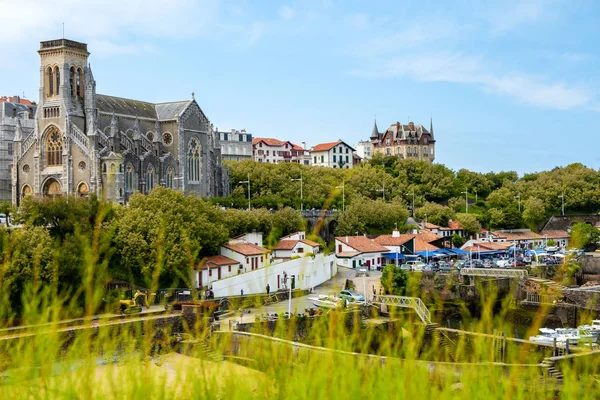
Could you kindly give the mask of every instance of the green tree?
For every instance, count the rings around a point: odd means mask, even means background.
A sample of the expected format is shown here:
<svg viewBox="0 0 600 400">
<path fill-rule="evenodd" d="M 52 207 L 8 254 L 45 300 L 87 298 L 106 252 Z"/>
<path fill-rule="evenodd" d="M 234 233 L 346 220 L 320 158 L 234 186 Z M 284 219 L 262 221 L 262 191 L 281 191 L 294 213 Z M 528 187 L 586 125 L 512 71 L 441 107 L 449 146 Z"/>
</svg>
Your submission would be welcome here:
<svg viewBox="0 0 600 400">
<path fill-rule="evenodd" d="M 433 224 L 443 226 L 447 226 L 450 219 L 454 218 L 455 213 L 454 210 L 449 207 L 439 204 L 432 202 L 425 202 L 422 207 L 417 208 L 415 212 L 415 216 L 421 219 L 427 218 L 427 221 Z"/>
<path fill-rule="evenodd" d="M 463 246 L 465 242 L 465 239 L 461 236 L 457 234 L 453 234 L 452 237 L 452 245 L 453 243 L 454 247 L 459 248 Z"/>
<path fill-rule="evenodd" d="M 186 196 L 181 192 L 158 187 L 147 196 L 136 194 L 130 199 L 128 206 L 120 209 L 111 227 L 114 233 L 114 241 L 117 251 L 115 255 L 116 260 L 111 265 L 112 278 L 121 279 L 152 287 L 157 284 L 162 287 L 172 287 L 176 285 L 189 286 L 191 271 L 200 262 L 203 257 L 216 254 L 221 244 L 227 241 L 229 234 L 223 222 L 223 211 L 197 196 Z"/>
<path fill-rule="evenodd" d="M 544 202 L 540 199 L 535 197 L 531 197 L 526 199 L 524 203 L 523 220 L 524 218 L 525 222 L 531 225 L 534 225 L 544 220 L 546 216 Z"/>
<path fill-rule="evenodd" d="M 469 234 L 473 234 L 477 233 L 481 231 L 481 225 L 474 214 L 457 214 L 457 220 L 462 226 L 465 231 Z"/>
<path fill-rule="evenodd" d="M 382 199 L 374 200 L 364 198 L 354 199 L 351 205 L 347 207 L 337 220 L 338 224 L 335 231 L 336 235 L 342 236 L 347 235 L 353 235 L 357 232 L 362 233 L 389 233 L 393 230 L 395 226 L 402 228 L 408 216 L 408 212 L 402 204 L 384 202 Z"/>
<path fill-rule="evenodd" d="M 389 264 L 384 267 L 382 275 L 380 281 L 384 289 L 386 294 L 397 295 L 404 295 L 408 284 L 408 276 L 407 272 L 398 268 L 394 264 Z"/>
<path fill-rule="evenodd" d="M 582 222 L 574 224 L 570 233 L 571 237 L 570 243 L 572 247 L 579 249 L 587 249 L 594 248 L 600 239 L 600 230 L 589 224 Z"/>
<path fill-rule="evenodd" d="M 9 217 L 12 215 L 13 209 L 12 203 L 9 201 L 4 201 L 0 202 L 0 214 L 4 214 L 6 218 L 6 226 L 9 227 L 10 225 L 9 221 Z"/>
</svg>

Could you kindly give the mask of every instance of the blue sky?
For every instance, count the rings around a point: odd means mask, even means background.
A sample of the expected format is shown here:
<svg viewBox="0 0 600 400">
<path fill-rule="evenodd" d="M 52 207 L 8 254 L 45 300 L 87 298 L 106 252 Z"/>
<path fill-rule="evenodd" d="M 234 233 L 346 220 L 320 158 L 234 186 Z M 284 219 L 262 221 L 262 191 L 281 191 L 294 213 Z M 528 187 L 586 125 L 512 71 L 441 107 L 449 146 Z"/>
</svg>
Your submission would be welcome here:
<svg viewBox="0 0 600 400">
<path fill-rule="evenodd" d="M 0 95 L 25 94 L 28 98 L 37 99 L 39 80 L 38 42 L 61 37 L 63 21 L 67 38 L 88 43 L 98 93 L 156 102 L 189 99 L 192 92 L 211 121 L 221 129 L 244 128 L 256 136 L 280 138 L 311 145 L 340 138 L 351 144 L 369 138 L 375 114 L 380 131 L 396 121 L 427 125 L 433 116 L 437 161 L 455 170 L 465 168 L 480 171 L 516 170 L 521 173 L 548 169 L 578 161 L 598 169 L 597 138 L 600 109 L 600 53 L 598 49 L 600 2 L 575 0 L 471 1 L 378 1 L 330 0 L 312 1 L 128 0 L 78 1 L 56 0 L 0 1 L 1 36 Z"/>
</svg>

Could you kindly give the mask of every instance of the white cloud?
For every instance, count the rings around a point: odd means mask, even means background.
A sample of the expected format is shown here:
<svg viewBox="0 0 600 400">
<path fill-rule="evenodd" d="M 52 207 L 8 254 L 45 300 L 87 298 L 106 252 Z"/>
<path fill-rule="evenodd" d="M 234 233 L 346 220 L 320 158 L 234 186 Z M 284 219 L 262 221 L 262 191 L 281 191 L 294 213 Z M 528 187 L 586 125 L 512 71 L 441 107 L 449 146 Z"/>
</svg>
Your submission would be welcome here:
<svg viewBox="0 0 600 400">
<path fill-rule="evenodd" d="M 289 20 L 293 19 L 296 15 L 296 11 L 292 8 L 284 5 L 280 7 L 278 13 L 280 17 L 281 18 L 285 20 Z"/>
<path fill-rule="evenodd" d="M 490 25 L 491 31 L 500 32 L 504 32 L 513 29 L 522 25 L 536 23 L 546 19 L 554 18 L 555 15 L 552 7 L 559 1 L 545 0 L 513 0 L 511 1 L 503 1 L 495 3 L 495 6 L 490 7 L 486 4 L 486 9 L 484 13 L 484 18 Z"/>
<path fill-rule="evenodd" d="M 118 43 L 120 38 L 130 34 L 152 38 L 169 37 L 175 38 L 196 35 L 208 32 L 219 12 L 219 0 L 171 0 L 166 2 L 161 0 L 113 0 L 91 1 L 51 0 L 30 0 L 10 3 L 10 12 L 0 12 L 0 24 L 3 28 L 3 32 L 0 36 L 0 44 L 17 49 L 21 43 L 26 42 L 34 33 L 36 41 L 54 39 L 62 36 L 62 23 L 65 23 L 65 37 L 81 41 L 110 40 L 114 46 L 104 46 L 107 51 L 123 51 L 129 46 Z"/>
<path fill-rule="evenodd" d="M 365 70 L 349 71 L 354 75 L 374 78 L 383 77 L 389 78 L 398 77 L 405 77 L 425 82 L 445 82 L 474 85 L 486 92 L 510 96 L 521 102 L 538 107 L 562 110 L 572 109 L 578 107 L 587 107 L 593 100 L 591 94 L 584 88 L 559 82 L 545 82 L 539 78 L 518 73 L 494 73 L 481 59 L 466 56 L 462 54 L 444 54 L 440 53 L 433 55 L 412 55 L 409 59 L 402 57 L 378 63 Z"/>
</svg>

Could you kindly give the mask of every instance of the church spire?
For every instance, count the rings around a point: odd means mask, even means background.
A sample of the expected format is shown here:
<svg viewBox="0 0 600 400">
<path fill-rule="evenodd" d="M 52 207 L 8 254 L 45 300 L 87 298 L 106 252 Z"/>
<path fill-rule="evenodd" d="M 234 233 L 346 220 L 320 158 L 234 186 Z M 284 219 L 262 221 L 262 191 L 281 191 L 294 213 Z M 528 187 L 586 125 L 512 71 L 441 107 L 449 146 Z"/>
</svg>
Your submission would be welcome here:
<svg viewBox="0 0 600 400">
<path fill-rule="evenodd" d="M 432 117 L 430 117 L 430 132 L 429 130 L 432 139 L 434 138 L 433 127 L 432 121 Z"/>
<path fill-rule="evenodd" d="M 377 128 L 376 120 L 374 120 L 374 124 L 371 136 L 371 138 L 377 138 L 379 135 L 378 126 Z"/>
</svg>

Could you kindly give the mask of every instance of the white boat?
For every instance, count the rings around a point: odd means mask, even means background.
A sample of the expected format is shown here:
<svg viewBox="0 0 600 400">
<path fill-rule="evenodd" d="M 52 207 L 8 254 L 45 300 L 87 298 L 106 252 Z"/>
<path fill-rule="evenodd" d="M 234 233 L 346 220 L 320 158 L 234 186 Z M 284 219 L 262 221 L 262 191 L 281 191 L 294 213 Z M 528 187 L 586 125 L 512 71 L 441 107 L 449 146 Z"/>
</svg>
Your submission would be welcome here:
<svg viewBox="0 0 600 400">
<path fill-rule="evenodd" d="M 592 335 L 594 335 L 598 336 L 599 333 L 600 335 L 600 320 L 593 320 L 591 324 L 592 325 L 583 325 L 578 328 L 589 330 Z"/>
<path fill-rule="evenodd" d="M 555 330 L 547 328 L 540 328 L 540 335 L 530 337 L 529 340 L 534 342 L 548 344 L 553 344 L 556 338 L 557 345 L 563 346 L 568 342 L 569 345 L 578 345 L 593 344 L 597 342 L 598 338 L 598 334 L 592 334 L 589 330 L 582 327 L 577 328 L 558 328 Z"/>
<path fill-rule="evenodd" d="M 558 341 L 559 343 L 558 336 L 555 330 L 547 328 L 539 328 L 540 334 L 535 336 L 531 336 L 528 340 L 539 343 L 544 343 L 551 344 L 553 343 L 555 338 L 557 339 L 557 343 Z"/>
<path fill-rule="evenodd" d="M 344 300 L 335 296 L 332 296 L 320 294 L 315 298 L 309 298 L 313 303 L 317 307 L 322 308 L 333 309 L 342 308 L 343 306 Z"/>
</svg>

